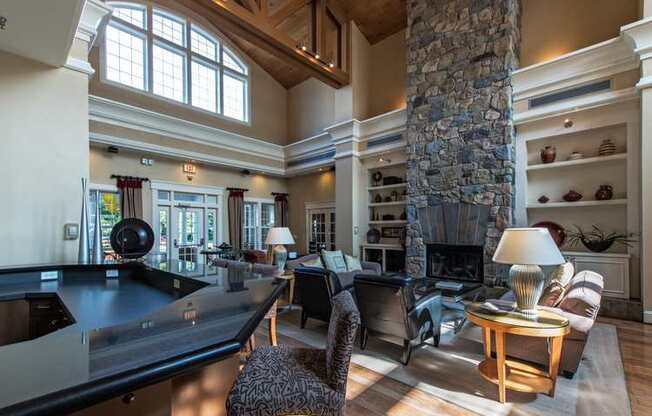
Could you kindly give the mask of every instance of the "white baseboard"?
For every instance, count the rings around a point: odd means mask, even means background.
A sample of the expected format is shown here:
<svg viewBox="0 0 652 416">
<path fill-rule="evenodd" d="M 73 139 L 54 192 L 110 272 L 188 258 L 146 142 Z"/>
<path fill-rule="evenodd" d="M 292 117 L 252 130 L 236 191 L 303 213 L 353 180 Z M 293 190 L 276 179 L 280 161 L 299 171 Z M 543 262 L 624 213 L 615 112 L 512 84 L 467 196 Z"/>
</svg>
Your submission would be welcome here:
<svg viewBox="0 0 652 416">
<path fill-rule="evenodd" d="M 652 324 L 652 310 L 647 310 L 649 311 L 644 311 L 643 315 L 643 319 L 644 323 L 651 324 Z"/>
</svg>

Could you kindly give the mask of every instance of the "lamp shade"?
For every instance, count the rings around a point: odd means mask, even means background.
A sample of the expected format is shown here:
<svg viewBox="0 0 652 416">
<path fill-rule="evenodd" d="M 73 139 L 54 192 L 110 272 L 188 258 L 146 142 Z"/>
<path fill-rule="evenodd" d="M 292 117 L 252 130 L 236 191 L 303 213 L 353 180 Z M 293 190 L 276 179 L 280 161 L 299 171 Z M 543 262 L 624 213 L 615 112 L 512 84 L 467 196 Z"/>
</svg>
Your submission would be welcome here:
<svg viewBox="0 0 652 416">
<path fill-rule="evenodd" d="M 493 257 L 493 261 L 497 263 L 517 265 L 535 265 L 542 266 L 563 264 L 565 260 L 551 236 L 549 232 L 546 228 L 512 228 L 504 231 L 504 232 Z"/>
<path fill-rule="evenodd" d="M 266 237 L 265 244 L 269 245 L 290 244 L 296 244 L 288 227 L 275 227 L 271 228 Z"/>
</svg>

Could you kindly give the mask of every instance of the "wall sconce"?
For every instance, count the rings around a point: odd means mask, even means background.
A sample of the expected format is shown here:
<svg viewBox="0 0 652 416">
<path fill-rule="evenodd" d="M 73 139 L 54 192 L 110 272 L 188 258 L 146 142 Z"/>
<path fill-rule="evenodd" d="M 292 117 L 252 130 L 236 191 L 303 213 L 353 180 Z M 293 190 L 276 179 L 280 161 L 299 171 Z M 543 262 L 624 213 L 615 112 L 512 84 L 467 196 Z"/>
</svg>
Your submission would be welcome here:
<svg viewBox="0 0 652 416">
<path fill-rule="evenodd" d="M 0 30 L 4 30 L 6 29 L 7 19 L 6 17 L 2 16 L 0 16 Z"/>
<path fill-rule="evenodd" d="M 184 163 L 182 166 L 183 173 L 185 173 L 188 180 L 191 181 L 196 174 L 197 170 L 196 166 L 192 163 Z"/>
<path fill-rule="evenodd" d="M 567 118 L 567 119 L 564 120 L 564 126 L 565 128 L 569 128 L 573 127 L 574 123 L 572 120 Z"/>
</svg>

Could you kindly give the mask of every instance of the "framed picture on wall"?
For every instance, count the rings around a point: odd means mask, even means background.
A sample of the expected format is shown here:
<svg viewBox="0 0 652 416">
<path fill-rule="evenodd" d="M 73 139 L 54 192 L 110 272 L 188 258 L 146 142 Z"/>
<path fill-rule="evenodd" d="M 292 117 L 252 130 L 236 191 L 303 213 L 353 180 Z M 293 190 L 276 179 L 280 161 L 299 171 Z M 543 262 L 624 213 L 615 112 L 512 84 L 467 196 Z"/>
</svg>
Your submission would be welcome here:
<svg viewBox="0 0 652 416">
<path fill-rule="evenodd" d="M 385 238 L 400 238 L 403 228 L 401 227 L 382 227 L 382 237 Z"/>
</svg>

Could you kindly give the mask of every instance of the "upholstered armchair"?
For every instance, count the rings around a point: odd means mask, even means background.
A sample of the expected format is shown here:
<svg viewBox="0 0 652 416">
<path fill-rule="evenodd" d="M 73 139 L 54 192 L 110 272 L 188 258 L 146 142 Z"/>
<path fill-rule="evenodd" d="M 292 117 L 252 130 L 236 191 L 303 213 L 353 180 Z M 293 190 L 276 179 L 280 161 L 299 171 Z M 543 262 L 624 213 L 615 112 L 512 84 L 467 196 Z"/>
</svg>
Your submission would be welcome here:
<svg viewBox="0 0 652 416">
<path fill-rule="evenodd" d="M 350 292 L 344 291 L 333 298 L 332 314 L 329 323 L 328 336 L 325 350 L 301 348 L 290 348 L 285 346 L 256 348 L 251 355 L 231 390 L 226 403 L 228 415 L 232 416 L 321 415 L 344 415 L 346 387 L 350 362 L 356 335 L 360 322 L 360 316 Z"/>
<path fill-rule="evenodd" d="M 326 322 L 330 321 L 332 308 L 332 297 L 340 293 L 343 289 L 337 276 L 335 273 L 322 268 L 304 267 L 299 267 L 294 270 L 295 280 L 295 291 L 302 309 L 301 320 L 301 328 L 304 328 L 308 317 Z"/>
<path fill-rule="evenodd" d="M 433 338 L 433 345 L 438 347 L 440 335 L 442 292 L 436 291 L 418 298 L 415 294 L 415 280 L 405 276 L 377 276 L 357 275 L 354 282 L 355 292 L 361 316 L 362 326 L 360 341 L 360 349 L 365 349 L 369 334 L 381 334 L 402 340 L 404 349 L 402 359 L 404 366 L 409 363 L 413 347 L 424 343 L 428 339 Z"/>
<path fill-rule="evenodd" d="M 359 274 L 378 275 L 382 274 L 382 266 L 378 263 L 363 261 L 359 262 L 363 270 L 339 272 L 335 273 L 339 281 L 342 288 L 347 289 L 353 286 L 354 276 Z M 303 267 L 302 264 L 321 258 L 319 254 L 310 254 L 297 259 L 288 261 L 286 266 L 288 270 L 293 271 L 298 268 Z"/>
</svg>

